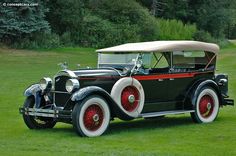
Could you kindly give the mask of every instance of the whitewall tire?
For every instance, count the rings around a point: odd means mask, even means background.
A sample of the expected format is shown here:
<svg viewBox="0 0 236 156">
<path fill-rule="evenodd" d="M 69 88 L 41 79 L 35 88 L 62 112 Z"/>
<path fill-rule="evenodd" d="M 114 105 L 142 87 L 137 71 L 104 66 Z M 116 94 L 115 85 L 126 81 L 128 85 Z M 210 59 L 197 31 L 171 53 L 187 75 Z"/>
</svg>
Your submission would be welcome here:
<svg viewBox="0 0 236 156">
<path fill-rule="evenodd" d="M 195 107 L 195 112 L 191 113 L 191 115 L 194 121 L 198 123 L 207 123 L 211 122 L 215 120 L 218 114 L 219 108 L 219 99 L 217 94 L 213 88 L 209 87 L 204 87 L 199 93 L 196 100 Z"/>
<path fill-rule="evenodd" d="M 145 96 L 143 88 L 139 81 L 133 78 L 129 77 L 124 77 L 126 78 L 122 78 L 116 82 L 112 89 L 111 94 L 111 96 L 116 103 L 117 103 L 121 110 L 129 116 L 133 118 L 134 118 L 138 117 L 143 109 L 145 98 Z"/>
<path fill-rule="evenodd" d="M 90 96 L 82 101 L 82 103 L 80 103 L 76 104 L 73 110 L 72 115 L 72 119 L 73 125 L 77 133 L 81 136 L 94 137 L 102 135 L 106 130 L 108 127 L 110 120 L 110 111 L 109 107 L 107 103 L 102 97 L 98 96 Z"/>
</svg>

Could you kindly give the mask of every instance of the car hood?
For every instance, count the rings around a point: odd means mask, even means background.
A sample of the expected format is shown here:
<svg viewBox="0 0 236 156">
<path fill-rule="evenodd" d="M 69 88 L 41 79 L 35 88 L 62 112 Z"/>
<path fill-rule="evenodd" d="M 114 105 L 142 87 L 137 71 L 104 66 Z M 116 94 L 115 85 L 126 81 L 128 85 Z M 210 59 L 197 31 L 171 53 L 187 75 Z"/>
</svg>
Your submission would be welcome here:
<svg viewBox="0 0 236 156">
<path fill-rule="evenodd" d="M 118 71 L 117 71 L 113 69 L 81 69 L 83 70 L 71 71 L 78 77 L 98 77 L 102 76 L 100 77 L 105 76 L 119 76 L 119 75 Z"/>
<path fill-rule="evenodd" d="M 68 70 L 63 70 L 58 73 L 57 74 L 55 77 L 62 76 L 68 76 L 72 78 L 76 78 L 91 77 L 117 77 L 117 76 L 119 77 L 120 75 L 118 71 L 114 69 L 106 69 L 100 68 L 96 68 L 94 69 L 82 69 L 74 71 Z"/>
</svg>

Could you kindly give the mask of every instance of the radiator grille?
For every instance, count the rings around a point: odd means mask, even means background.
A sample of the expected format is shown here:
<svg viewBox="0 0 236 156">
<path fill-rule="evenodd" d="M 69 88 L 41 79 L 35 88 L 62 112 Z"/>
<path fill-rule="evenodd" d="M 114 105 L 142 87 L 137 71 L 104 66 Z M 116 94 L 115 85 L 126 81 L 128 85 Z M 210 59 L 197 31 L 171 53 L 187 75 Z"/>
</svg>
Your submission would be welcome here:
<svg viewBox="0 0 236 156">
<path fill-rule="evenodd" d="M 65 85 L 67 80 L 71 78 L 67 76 L 59 76 L 55 78 L 55 85 L 54 100 L 55 104 L 60 107 L 64 107 L 67 102 L 70 101 L 71 94 L 69 94 L 66 90 Z"/>
</svg>

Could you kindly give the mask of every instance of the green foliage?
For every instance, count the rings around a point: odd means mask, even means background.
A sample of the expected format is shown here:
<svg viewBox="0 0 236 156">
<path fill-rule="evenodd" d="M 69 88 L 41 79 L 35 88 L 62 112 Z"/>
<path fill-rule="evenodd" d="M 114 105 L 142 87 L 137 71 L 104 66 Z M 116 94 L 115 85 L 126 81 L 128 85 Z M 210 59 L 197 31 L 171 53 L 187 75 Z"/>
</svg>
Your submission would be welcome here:
<svg viewBox="0 0 236 156">
<path fill-rule="evenodd" d="M 69 32 L 64 32 L 60 37 L 60 41 L 61 45 L 66 46 L 72 46 L 73 44 L 72 40 L 71 39 L 71 33 Z"/>
<path fill-rule="evenodd" d="M 196 0 L 136 0 L 146 7 L 152 12 L 155 12 L 155 16 L 160 18 L 169 19 L 175 19 L 183 21 L 185 23 L 196 23 L 198 29 L 206 31 L 210 33 L 213 37 L 218 39 L 226 36 L 231 39 L 234 32 L 233 28 L 236 24 L 236 1 L 234 0 Z"/>
<path fill-rule="evenodd" d="M 34 33 L 36 34 L 31 34 L 31 36 L 27 38 L 25 38 L 19 41 L 14 43 L 11 47 L 23 49 L 27 48 L 30 49 L 36 49 L 43 48 L 48 49 L 58 47 L 60 46 L 60 40 L 58 35 L 57 34 L 47 33 Z"/>
<path fill-rule="evenodd" d="M 102 47 L 131 42 L 158 40 L 159 36 L 158 32 L 159 28 L 155 18 L 151 16 L 147 10 L 134 1 L 126 0 L 102 0 L 98 1 L 96 0 L 92 0 L 86 3 L 87 10 L 91 10 L 85 12 L 85 17 L 84 15 L 81 37 L 81 44 L 85 46 Z"/>
<path fill-rule="evenodd" d="M 84 23 L 83 27 L 84 27 L 83 33 L 81 38 L 84 39 L 80 42 L 85 46 L 98 47 L 104 47 L 113 45 L 121 43 L 123 43 L 126 41 L 134 42 L 139 40 L 139 37 L 136 31 L 138 29 L 133 25 L 117 24 L 117 25 L 107 20 L 100 18 L 100 17 L 89 14 L 86 15 L 84 19 Z"/>
<path fill-rule="evenodd" d="M 47 21 L 44 19 L 45 13 L 47 10 L 44 6 L 42 2 L 38 1 L 38 6 L 25 7 L 1 6 L 0 13 L 0 41 L 10 44 L 15 42 L 19 40 L 20 39 L 25 38 L 36 32 L 49 31 L 50 29 Z M 34 1 L 32 0 L 23 0 L 22 3 L 34 3 Z M 10 0 L 5 0 L 4 3 L 13 2 Z"/>
<path fill-rule="evenodd" d="M 40 4 L 35 7 L 2 7 L 0 11 L 0 42 L 8 43 L 10 45 L 14 44 L 15 47 L 26 48 L 48 48 L 58 46 L 80 46 L 100 48 L 130 42 L 135 42 L 157 40 L 189 40 L 193 39 L 210 42 L 225 43 L 225 37 L 232 39 L 236 37 L 236 1 L 224 0 L 226 1 L 216 0 L 134 0 L 51 0 L 49 1 L 36 1 Z M 32 0 L 25 0 L 19 2 L 28 3 L 32 3 Z M 12 1 L 6 0 L 7 3 Z"/>
<path fill-rule="evenodd" d="M 208 42 L 216 42 L 216 40 L 210 35 L 211 34 L 205 31 L 201 30 L 199 31 L 198 31 L 195 33 L 193 38 L 195 39 L 193 40 Z"/>
<path fill-rule="evenodd" d="M 228 21 L 230 20 L 231 14 L 229 10 L 227 10 L 229 4 L 231 3 L 227 0 L 226 1 L 218 0 L 213 1 L 211 0 L 199 0 L 195 3 L 196 0 L 192 0 L 192 8 L 194 11 L 191 15 L 190 17 L 197 23 L 198 28 L 208 31 L 213 37 L 217 38 L 221 38 L 225 37 L 224 32 L 227 26 Z"/>
<path fill-rule="evenodd" d="M 49 0 L 51 1 L 47 1 L 47 7 L 49 8 L 49 12 L 47 14 L 47 19 L 49 22 L 52 28 L 53 32 L 54 32 L 60 35 L 65 35 L 70 36 L 70 40 L 75 44 L 79 43 L 81 38 L 80 38 L 83 20 L 84 15 L 83 14 L 84 7 L 83 2 L 82 0 Z M 70 33 L 68 34 L 63 34 L 65 33 Z M 66 36 L 62 37 L 65 38 L 65 37 Z"/>
<path fill-rule="evenodd" d="M 171 39 L 176 40 L 192 40 L 197 30 L 196 25 L 184 24 L 180 21 L 176 20 L 170 20 L 158 19 L 158 22 L 160 26 L 160 39 L 163 40 L 167 40 Z"/>
<path fill-rule="evenodd" d="M 202 30 L 200 30 L 196 32 L 193 37 L 194 40 L 201 41 L 205 42 L 216 43 L 222 48 L 222 47 L 226 47 L 230 46 L 230 43 L 227 39 L 223 38 L 217 38 L 219 39 L 214 38 L 210 35 L 211 34 L 207 32 Z"/>
</svg>

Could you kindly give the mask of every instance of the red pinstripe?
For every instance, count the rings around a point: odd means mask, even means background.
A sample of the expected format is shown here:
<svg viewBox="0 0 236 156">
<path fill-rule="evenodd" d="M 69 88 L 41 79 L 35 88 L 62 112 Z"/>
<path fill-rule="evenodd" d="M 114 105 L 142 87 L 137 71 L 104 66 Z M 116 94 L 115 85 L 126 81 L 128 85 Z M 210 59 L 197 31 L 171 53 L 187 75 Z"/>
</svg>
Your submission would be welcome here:
<svg viewBox="0 0 236 156">
<path fill-rule="evenodd" d="M 207 72 L 198 72 L 184 73 L 180 73 L 166 74 L 150 75 L 143 75 L 131 76 L 134 78 L 138 80 L 150 80 L 161 79 L 182 78 L 187 78 L 194 77 L 195 75 L 208 73 L 212 73 L 214 71 L 209 71 Z M 118 78 L 122 78 L 119 76 L 97 76 L 93 77 L 81 77 L 78 79 L 85 80 L 90 80 L 99 79 L 97 78 L 101 79 L 105 79 Z"/>
</svg>

